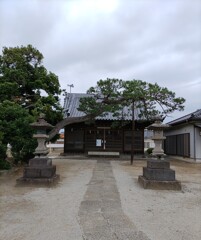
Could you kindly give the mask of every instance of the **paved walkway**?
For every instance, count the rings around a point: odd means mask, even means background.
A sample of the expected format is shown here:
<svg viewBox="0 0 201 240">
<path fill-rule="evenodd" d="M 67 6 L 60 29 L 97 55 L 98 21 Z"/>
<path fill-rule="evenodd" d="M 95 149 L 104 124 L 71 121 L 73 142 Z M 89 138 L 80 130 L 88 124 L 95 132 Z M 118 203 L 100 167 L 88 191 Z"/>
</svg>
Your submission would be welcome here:
<svg viewBox="0 0 201 240">
<path fill-rule="evenodd" d="M 137 230 L 136 227 L 124 213 L 122 209 L 121 204 L 119 193 L 117 189 L 115 178 L 114 178 L 111 165 L 109 161 L 103 161 L 99 160 L 93 172 L 93 175 L 89 183 L 88 188 L 85 194 L 84 199 L 81 203 L 79 211 L 79 219 L 83 232 L 83 239 L 86 240 L 149 240 L 143 232 Z"/>
</svg>

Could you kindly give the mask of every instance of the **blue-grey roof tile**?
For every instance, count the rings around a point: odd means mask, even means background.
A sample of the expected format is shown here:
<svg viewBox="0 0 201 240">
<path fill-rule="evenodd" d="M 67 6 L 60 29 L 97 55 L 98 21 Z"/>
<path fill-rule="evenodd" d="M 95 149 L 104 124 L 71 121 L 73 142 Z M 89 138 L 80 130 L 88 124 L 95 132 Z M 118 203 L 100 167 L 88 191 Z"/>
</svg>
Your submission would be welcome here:
<svg viewBox="0 0 201 240">
<path fill-rule="evenodd" d="M 193 121 L 201 121 L 201 109 L 200 109 L 196 110 L 197 111 L 191 113 L 179 118 L 174 120 L 170 122 L 167 123 L 170 125 L 175 125 L 186 122 Z"/>
<path fill-rule="evenodd" d="M 78 110 L 80 98 L 84 97 L 88 97 L 92 96 L 92 95 L 81 93 L 68 93 L 64 101 L 64 116 L 65 118 L 70 117 L 81 117 L 85 115 L 86 114 Z M 105 114 L 103 115 L 105 116 L 99 116 L 95 118 L 98 120 L 118 120 L 118 118 L 114 116 L 113 115 L 113 114 L 109 112 Z M 124 107 L 123 112 L 120 114 L 124 114 L 127 115 L 123 118 L 126 120 L 132 120 L 132 116 L 131 112 L 128 107 Z M 138 120 L 139 120 L 139 109 L 135 109 L 135 119 Z"/>
</svg>

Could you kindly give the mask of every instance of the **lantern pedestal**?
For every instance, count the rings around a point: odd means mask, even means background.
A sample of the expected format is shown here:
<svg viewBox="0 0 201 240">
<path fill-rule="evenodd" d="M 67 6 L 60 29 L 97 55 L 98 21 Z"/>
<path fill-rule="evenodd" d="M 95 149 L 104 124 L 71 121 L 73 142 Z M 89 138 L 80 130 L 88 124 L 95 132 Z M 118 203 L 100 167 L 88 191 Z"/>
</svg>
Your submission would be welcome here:
<svg viewBox="0 0 201 240">
<path fill-rule="evenodd" d="M 29 166 L 28 166 L 24 168 L 23 177 L 17 179 L 17 182 L 21 182 L 40 183 L 52 183 L 58 180 L 59 180 L 59 175 L 56 174 L 56 166 L 54 165 L 52 165 L 52 160 L 46 157 L 35 157 L 37 158 L 30 159 L 29 162 Z"/>
<path fill-rule="evenodd" d="M 175 179 L 175 171 L 171 169 L 170 168 L 170 164 L 168 161 L 156 159 L 151 159 L 147 161 L 147 167 L 143 167 L 143 175 L 138 177 L 138 181 L 144 189 L 152 189 L 171 190 L 181 190 L 181 183 Z"/>
</svg>

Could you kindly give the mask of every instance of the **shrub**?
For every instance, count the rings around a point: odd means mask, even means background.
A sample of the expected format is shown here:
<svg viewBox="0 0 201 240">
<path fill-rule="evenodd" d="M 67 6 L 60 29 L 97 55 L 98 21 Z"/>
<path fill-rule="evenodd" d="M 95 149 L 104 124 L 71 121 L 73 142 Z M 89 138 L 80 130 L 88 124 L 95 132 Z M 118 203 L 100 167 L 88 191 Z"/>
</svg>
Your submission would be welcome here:
<svg viewBox="0 0 201 240">
<path fill-rule="evenodd" d="M 148 148 L 146 151 L 147 154 L 150 155 L 152 154 L 153 150 L 153 148 Z"/>
<path fill-rule="evenodd" d="M 11 169 L 11 165 L 8 161 L 0 159 L 0 169 L 3 170 L 7 170 Z"/>
</svg>

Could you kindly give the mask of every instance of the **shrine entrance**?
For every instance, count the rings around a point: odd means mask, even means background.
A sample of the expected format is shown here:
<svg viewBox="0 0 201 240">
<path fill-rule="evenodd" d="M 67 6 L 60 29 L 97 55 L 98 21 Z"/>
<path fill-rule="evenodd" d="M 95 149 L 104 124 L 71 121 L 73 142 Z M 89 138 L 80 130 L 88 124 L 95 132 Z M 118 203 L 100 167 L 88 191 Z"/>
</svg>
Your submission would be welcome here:
<svg viewBox="0 0 201 240">
<path fill-rule="evenodd" d="M 101 150 L 106 150 L 108 148 L 109 142 L 111 131 L 110 127 L 99 127 L 97 128 L 96 139 L 96 147 L 100 148 L 98 149 Z"/>
<path fill-rule="evenodd" d="M 116 128 L 106 125 L 105 122 L 97 122 L 96 125 L 80 123 L 81 124 L 73 124 L 69 126 L 66 126 L 65 131 L 65 136 L 64 153 L 73 152 L 73 153 L 78 152 L 88 153 L 89 151 L 102 152 L 110 152 L 129 153 L 131 152 L 132 134 L 131 129 L 127 126 L 119 128 Z M 134 151 L 137 153 L 144 153 L 144 129 L 142 128 L 135 131 L 134 136 Z"/>
</svg>

